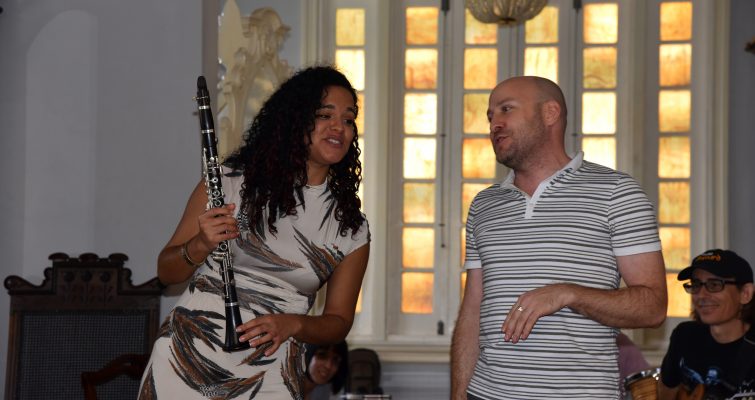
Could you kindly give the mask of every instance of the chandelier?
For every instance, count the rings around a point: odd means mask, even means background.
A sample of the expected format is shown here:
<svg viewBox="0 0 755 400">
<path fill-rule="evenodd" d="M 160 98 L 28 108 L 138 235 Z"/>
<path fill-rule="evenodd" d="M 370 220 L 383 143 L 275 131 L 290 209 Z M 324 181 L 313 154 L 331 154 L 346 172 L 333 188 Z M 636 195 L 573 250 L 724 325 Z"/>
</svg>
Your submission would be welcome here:
<svg viewBox="0 0 755 400">
<path fill-rule="evenodd" d="M 466 0 L 466 6 L 474 17 L 481 22 L 486 23 L 497 23 L 501 25 L 516 25 L 534 17 L 544 8 L 548 0 Z"/>
</svg>

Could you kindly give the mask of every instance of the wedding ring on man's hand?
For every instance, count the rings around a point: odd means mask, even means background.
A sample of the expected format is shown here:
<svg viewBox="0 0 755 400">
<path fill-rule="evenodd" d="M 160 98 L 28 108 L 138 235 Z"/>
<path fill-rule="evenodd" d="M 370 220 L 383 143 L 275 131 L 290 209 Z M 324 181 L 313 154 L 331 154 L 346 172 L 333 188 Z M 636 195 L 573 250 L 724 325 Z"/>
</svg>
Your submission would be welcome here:
<svg viewBox="0 0 755 400">
<path fill-rule="evenodd" d="M 516 310 L 520 312 L 521 312 L 525 309 L 521 306 L 518 306 Z"/>
</svg>

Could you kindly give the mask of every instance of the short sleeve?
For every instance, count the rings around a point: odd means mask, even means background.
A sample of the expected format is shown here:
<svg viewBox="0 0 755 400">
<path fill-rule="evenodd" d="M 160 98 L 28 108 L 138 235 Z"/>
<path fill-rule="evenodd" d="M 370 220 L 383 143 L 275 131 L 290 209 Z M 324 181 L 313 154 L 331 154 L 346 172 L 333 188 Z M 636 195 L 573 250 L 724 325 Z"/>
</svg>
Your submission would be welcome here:
<svg viewBox="0 0 755 400">
<path fill-rule="evenodd" d="M 618 180 L 611 196 L 608 217 L 613 251 L 616 256 L 623 256 L 658 251 L 662 248 L 658 234 L 656 215 L 654 208 L 647 196 L 636 181 L 626 174 L 622 174 Z"/>
<path fill-rule="evenodd" d="M 470 206 L 470 209 L 468 214 L 465 233 L 466 234 L 465 243 L 466 241 L 465 250 L 465 257 L 464 268 L 465 270 L 472 269 L 478 269 L 482 267 L 482 265 L 478 251 L 476 246 L 476 242 L 474 234 L 475 228 L 475 218 L 477 213 L 476 202 L 476 198 Z"/>
<path fill-rule="evenodd" d="M 365 215 L 361 214 L 364 219 L 362 224 L 358 230 L 354 233 L 349 231 L 345 237 L 343 237 L 348 243 L 344 249 L 344 254 L 347 255 L 363 246 L 371 241 L 371 234 L 368 221 Z"/>
</svg>

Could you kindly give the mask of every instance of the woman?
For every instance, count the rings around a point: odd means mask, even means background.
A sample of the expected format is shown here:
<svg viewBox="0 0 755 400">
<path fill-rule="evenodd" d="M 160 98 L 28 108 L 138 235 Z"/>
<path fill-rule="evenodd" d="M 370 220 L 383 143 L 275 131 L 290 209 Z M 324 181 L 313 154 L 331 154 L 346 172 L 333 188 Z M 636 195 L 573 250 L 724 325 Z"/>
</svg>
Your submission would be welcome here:
<svg viewBox="0 0 755 400">
<path fill-rule="evenodd" d="M 158 278 L 167 285 L 190 280 L 187 288 L 162 326 L 142 381 L 140 398 L 207 398 L 302 399 L 304 374 L 302 342 L 324 344 L 342 341 L 351 328 L 356 302 L 369 255 L 369 229 L 357 196 L 361 176 L 355 119 L 358 113 L 356 92 L 343 74 L 330 67 L 312 67 L 299 72 L 282 84 L 263 106 L 247 133 L 244 144 L 225 161 L 223 183 L 226 206 L 205 210 L 207 199 L 204 182 L 200 182 L 192 193 L 175 233 L 158 257 Z M 243 322 L 237 330 L 241 335 L 239 339 L 250 344 L 251 350 L 224 353 L 221 348 L 225 335 L 225 315 L 221 281 L 216 262 L 207 257 L 223 239 L 230 241 L 233 253 L 235 280 Z M 318 316 L 306 315 L 313 303 L 317 291 L 327 280 L 328 288 L 324 311 Z"/>
<path fill-rule="evenodd" d="M 335 395 L 344 387 L 348 374 L 348 347 L 345 341 L 342 341 L 335 345 L 321 345 L 305 344 L 305 350 L 306 378 L 304 382 L 304 400 L 327 400 L 331 398 L 331 394 Z"/>
</svg>

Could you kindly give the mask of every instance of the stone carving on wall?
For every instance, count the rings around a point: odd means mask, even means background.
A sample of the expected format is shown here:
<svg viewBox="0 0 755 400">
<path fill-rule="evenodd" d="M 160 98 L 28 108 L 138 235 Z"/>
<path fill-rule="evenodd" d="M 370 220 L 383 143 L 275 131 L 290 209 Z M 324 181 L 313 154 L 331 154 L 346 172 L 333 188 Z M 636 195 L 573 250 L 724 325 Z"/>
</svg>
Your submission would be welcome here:
<svg viewBox="0 0 755 400">
<path fill-rule="evenodd" d="M 284 25 L 279 15 L 271 8 L 261 8 L 254 11 L 248 16 L 242 16 L 235 0 L 227 0 L 219 20 L 218 47 L 220 69 L 217 116 L 219 136 L 219 152 L 221 157 L 225 157 L 238 147 L 246 130 L 264 102 L 280 83 L 289 77 L 293 71 L 287 61 L 279 59 L 279 51 L 290 30 L 290 26 Z"/>
</svg>

